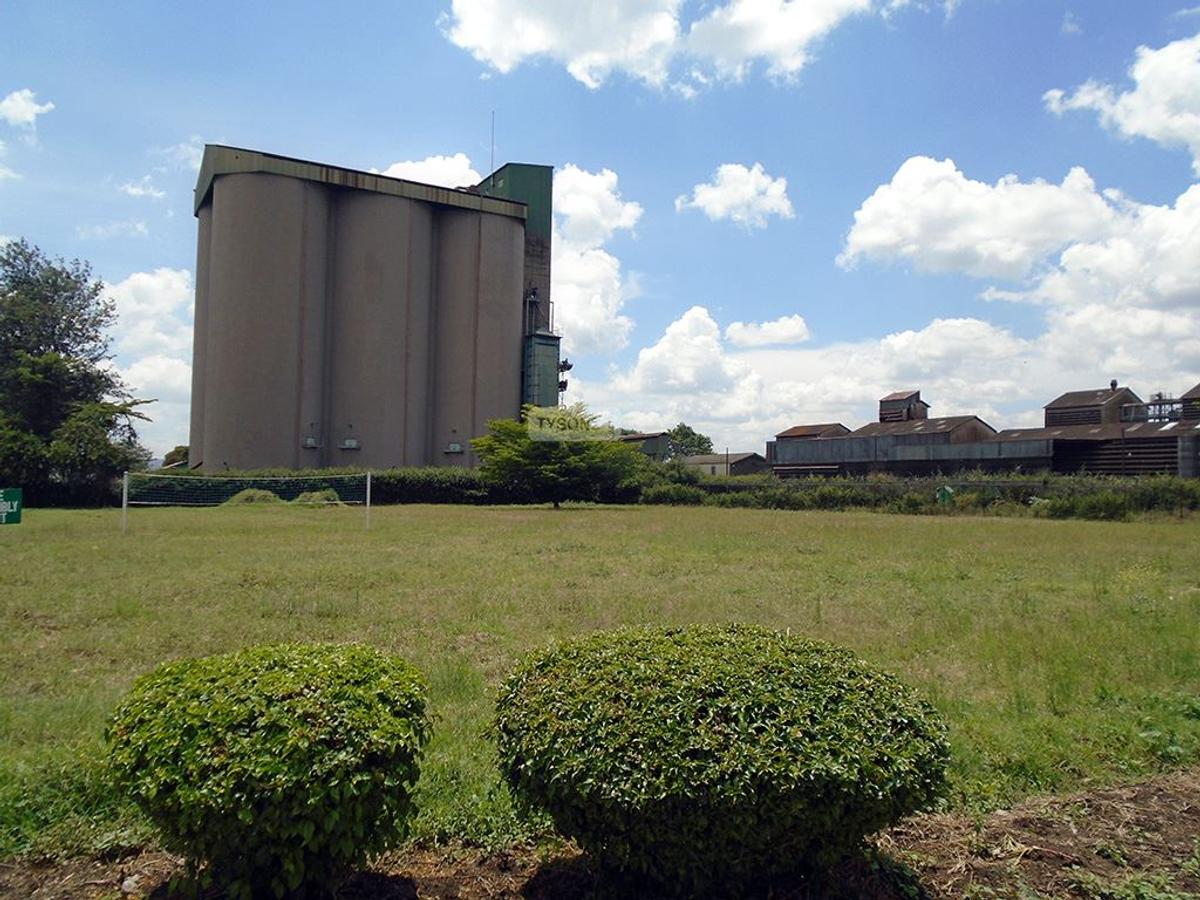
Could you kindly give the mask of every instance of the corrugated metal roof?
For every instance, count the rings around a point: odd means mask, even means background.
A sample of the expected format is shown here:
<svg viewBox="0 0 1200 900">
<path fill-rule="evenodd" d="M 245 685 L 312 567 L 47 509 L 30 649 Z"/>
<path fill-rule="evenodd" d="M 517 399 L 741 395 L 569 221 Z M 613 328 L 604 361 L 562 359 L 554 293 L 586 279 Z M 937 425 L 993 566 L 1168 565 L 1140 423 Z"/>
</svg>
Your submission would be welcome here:
<svg viewBox="0 0 1200 900">
<path fill-rule="evenodd" d="M 1200 399 L 1200 384 L 1197 385 L 1182 395 L 1181 400 Z"/>
<path fill-rule="evenodd" d="M 638 433 L 619 435 L 617 439 L 620 441 L 626 441 L 630 442 L 637 441 L 641 441 L 659 438 L 665 436 L 669 432 L 653 432 L 649 433 Z"/>
<path fill-rule="evenodd" d="M 1142 422 L 1123 425 L 1119 424 L 1092 424 L 1006 429 L 986 439 L 990 441 L 1051 440 L 1095 441 L 1150 439 L 1174 436 L 1189 428 L 1188 423 L 1174 422 Z"/>
<path fill-rule="evenodd" d="M 881 398 L 880 402 L 901 401 L 919 395 L 919 390 L 906 390 L 904 391 L 898 391 Z"/>
<path fill-rule="evenodd" d="M 526 219 L 528 213 L 526 203 L 483 196 L 476 192 L 448 188 L 341 167 L 225 145 L 207 144 L 205 148 L 194 196 L 194 213 L 198 213 L 209 196 L 214 179 L 220 175 L 243 173 L 264 173 L 281 175 L 348 188 L 387 194 L 426 202 Z"/>
<path fill-rule="evenodd" d="M 723 464 L 728 460 L 732 464 L 748 458 L 757 457 L 765 460 L 761 455 L 755 452 L 739 452 L 735 453 L 704 454 L 686 457 L 685 462 L 689 464 L 705 465 L 718 464 Z"/>
<path fill-rule="evenodd" d="M 823 424 L 801 425 L 794 426 L 775 435 L 777 439 L 797 437 L 818 437 L 827 433 L 840 434 L 845 434 L 849 432 L 848 428 L 840 423 L 821 423 Z"/>
<path fill-rule="evenodd" d="M 1103 406 L 1116 397 L 1124 395 L 1133 399 L 1127 402 L 1142 403 L 1141 399 L 1131 390 L 1125 387 L 1118 387 L 1115 391 L 1110 388 L 1095 390 L 1076 391 L 1064 393 L 1043 408 L 1045 409 L 1068 408 Z"/>
<path fill-rule="evenodd" d="M 854 431 L 847 437 L 869 437 L 887 435 L 927 434 L 947 433 L 972 422 L 979 422 L 991 431 L 991 427 L 976 416 L 963 416 L 923 419 L 914 419 L 896 422 L 874 422 Z"/>
</svg>

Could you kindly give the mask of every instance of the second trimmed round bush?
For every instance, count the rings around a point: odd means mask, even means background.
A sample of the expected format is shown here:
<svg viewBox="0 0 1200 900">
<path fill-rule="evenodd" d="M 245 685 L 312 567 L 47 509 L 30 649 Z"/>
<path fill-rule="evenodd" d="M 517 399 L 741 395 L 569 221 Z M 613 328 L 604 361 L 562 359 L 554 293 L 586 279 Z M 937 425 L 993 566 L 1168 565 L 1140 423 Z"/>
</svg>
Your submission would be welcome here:
<svg viewBox="0 0 1200 900">
<path fill-rule="evenodd" d="M 890 675 L 880 672 L 847 650 L 758 627 L 733 625 L 625 629 L 568 640 L 526 658 L 502 685 L 495 727 L 501 771 L 519 802 L 547 811 L 561 833 L 574 839 L 607 869 L 645 878 L 679 893 L 704 892 L 722 885 L 824 866 L 857 849 L 865 836 L 931 804 L 943 788 L 948 749 L 944 727 L 931 706 Z"/>
<path fill-rule="evenodd" d="M 206 874 L 233 897 L 285 896 L 300 889 L 326 893 L 370 854 L 397 843 L 406 833 L 419 758 L 431 732 L 425 714 L 425 682 L 407 662 L 361 645 L 284 644 L 255 647 L 223 655 L 167 663 L 137 680 L 111 720 L 106 733 L 111 768 L 118 782 L 158 826 L 167 847 L 207 865 Z"/>
</svg>

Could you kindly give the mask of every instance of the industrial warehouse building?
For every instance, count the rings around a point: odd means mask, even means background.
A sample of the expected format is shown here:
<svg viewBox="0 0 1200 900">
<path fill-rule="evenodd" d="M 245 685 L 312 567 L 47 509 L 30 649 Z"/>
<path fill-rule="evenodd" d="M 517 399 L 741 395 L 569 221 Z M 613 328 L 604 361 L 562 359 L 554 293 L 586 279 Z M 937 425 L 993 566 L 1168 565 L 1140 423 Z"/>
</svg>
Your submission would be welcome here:
<svg viewBox="0 0 1200 900">
<path fill-rule="evenodd" d="M 560 383 L 559 336 L 554 333 L 550 286 L 552 168 L 537 165 L 507 164 L 471 189 L 451 189 L 233 147 L 207 145 L 194 195 L 198 231 L 190 464 L 207 470 L 276 467 L 474 465 L 469 439 L 485 433 L 488 419 L 518 417 L 522 403 L 557 405 Z"/>
<path fill-rule="evenodd" d="M 767 459 L 777 476 L 854 475 L 883 472 L 899 475 L 926 475 L 964 470 L 1080 473 L 1111 475 L 1172 474 L 1187 477 L 1200 477 L 1200 384 L 1177 399 L 1159 395 L 1144 403 L 1134 392 L 1113 382 L 1107 389 L 1067 392 L 1045 406 L 1043 427 L 996 430 L 975 415 L 928 419 L 929 405 L 921 400 L 919 391 L 901 391 L 880 399 L 879 421 L 850 432 L 839 424 L 796 426 L 780 433 L 767 444 Z"/>
</svg>

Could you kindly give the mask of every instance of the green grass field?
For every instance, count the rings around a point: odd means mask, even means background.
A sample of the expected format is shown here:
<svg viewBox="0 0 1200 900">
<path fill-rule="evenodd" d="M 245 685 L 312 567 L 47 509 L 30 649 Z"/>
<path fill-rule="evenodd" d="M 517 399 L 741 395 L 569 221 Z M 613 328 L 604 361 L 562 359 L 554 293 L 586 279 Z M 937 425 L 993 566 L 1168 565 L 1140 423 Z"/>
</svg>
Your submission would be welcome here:
<svg viewBox="0 0 1200 900">
<path fill-rule="evenodd" d="M 100 764 L 105 717 L 135 676 L 167 658 L 214 653 L 257 642 L 288 640 L 362 641 L 405 656 L 428 673 L 437 731 L 423 767 L 417 837 L 496 845 L 537 834 L 540 824 L 518 821 L 493 771 L 485 734 L 494 686 L 521 652 L 562 635 L 632 623 L 746 620 L 843 643 L 926 692 L 952 725 L 954 806 L 985 809 L 1030 793 L 1119 781 L 1200 758 L 1200 519 L 1128 523 L 651 507 L 546 509 L 409 506 L 376 508 L 370 533 L 357 509 L 248 508 L 133 510 L 129 534 L 120 535 L 118 511 L 29 511 L 23 524 L 0 532 L 0 857 L 26 852 L 75 853 L 141 840 L 145 826 L 106 789 Z"/>
</svg>

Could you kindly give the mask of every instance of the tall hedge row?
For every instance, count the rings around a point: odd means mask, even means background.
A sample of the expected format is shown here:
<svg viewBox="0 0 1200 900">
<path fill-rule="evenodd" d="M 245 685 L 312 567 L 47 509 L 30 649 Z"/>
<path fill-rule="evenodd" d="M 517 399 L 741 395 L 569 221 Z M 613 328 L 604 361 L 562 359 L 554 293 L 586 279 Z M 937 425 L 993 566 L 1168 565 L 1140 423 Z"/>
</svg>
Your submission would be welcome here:
<svg viewBox="0 0 1200 900">
<path fill-rule="evenodd" d="M 1047 474 L 1041 477 L 960 473 L 952 477 L 897 477 L 777 479 L 770 475 L 705 478 L 679 465 L 645 466 L 640 487 L 605 498 L 605 502 L 800 510 L 874 509 L 906 513 L 937 513 L 990 510 L 1062 518 L 1122 519 L 1136 513 L 1156 511 L 1175 513 L 1200 509 L 1200 480 L 1165 475 L 1117 477 Z M 409 467 L 372 472 L 372 502 L 381 505 L 413 503 L 481 505 L 535 503 L 517 484 L 492 485 L 476 470 L 451 467 Z M 221 474 L 239 477 L 229 485 L 228 496 L 246 487 L 271 490 L 287 501 L 316 486 L 357 493 L 342 499 L 361 499 L 361 481 L 352 485 L 329 476 L 362 473 L 354 469 L 289 470 L 272 469 Z M 194 490 L 187 478 L 206 478 L 206 492 L 222 477 L 182 470 L 183 478 L 155 480 L 152 490 L 157 501 L 176 495 L 182 505 Z M 954 500 L 947 504 L 937 502 L 938 488 L 948 485 L 955 489 Z M 136 502 L 148 488 L 145 481 L 133 480 L 130 498 Z M 120 503 L 120 484 L 114 484 L 108 501 Z M 43 505 L 71 504 L 66 494 Z"/>
</svg>

